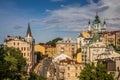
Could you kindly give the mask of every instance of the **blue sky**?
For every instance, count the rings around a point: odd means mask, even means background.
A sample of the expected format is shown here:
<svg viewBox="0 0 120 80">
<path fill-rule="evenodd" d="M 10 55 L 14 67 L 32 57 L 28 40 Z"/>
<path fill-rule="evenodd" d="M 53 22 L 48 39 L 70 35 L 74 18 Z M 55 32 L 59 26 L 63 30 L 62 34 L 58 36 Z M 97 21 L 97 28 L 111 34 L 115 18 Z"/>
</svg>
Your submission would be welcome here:
<svg viewBox="0 0 120 80">
<path fill-rule="evenodd" d="M 3 42 L 7 35 L 16 36 L 20 36 L 24 37 L 26 34 L 28 23 L 29 22 L 30 22 L 32 33 L 32 34 L 35 39 L 36 43 L 49 41 L 57 37 L 63 37 L 61 38 L 67 37 L 71 37 L 75 39 L 76 39 L 80 31 L 86 30 L 87 28 L 87 24 L 89 19 L 90 19 L 92 23 L 92 19 L 93 20 L 96 13 L 96 11 L 98 11 L 101 21 L 103 22 L 104 19 L 106 19 L 107 25 L 107 29 L 110 30 L 120 30 L 120 14 L 119 16 L 120 11 L 120 7 L 119 0 L 0 0 L 0 44 L 3 43 Z"/>
</svg>

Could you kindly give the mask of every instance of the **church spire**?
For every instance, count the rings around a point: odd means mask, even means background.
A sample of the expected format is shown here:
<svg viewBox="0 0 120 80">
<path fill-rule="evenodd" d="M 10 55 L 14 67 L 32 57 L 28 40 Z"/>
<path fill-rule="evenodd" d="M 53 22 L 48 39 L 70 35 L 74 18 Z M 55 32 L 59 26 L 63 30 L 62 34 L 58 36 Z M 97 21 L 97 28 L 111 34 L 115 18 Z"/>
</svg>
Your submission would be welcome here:
<svg viewBox="0 0 120 80">
<path fill-rule="evenodd" d="M 90 25 L 90 20 L 89 18 L 88 25 Z"/>
<path fill-rule="evenodd" d="M 106 22 L 104 18 L 103 27 L 104 28 L 106 28 Z"/>
<path fill-rule="evenodd" d="M 96 12 L 96 14 L 95 18 L 94 23 L 97 24 L 101 22 L 99 18 L 98 12 Z"/>
<path fill-rule="evenodd" d="M 91 31 L 91 26 L 90 23 L 91 25 L 90 20 L 89 18 L 88 25 L 88 31 Z"/>
<path fill-rule="evenodd" d="M 32 35 L 30 27 L 30 23 L 28 23 L 28 27 L 26 37 L 29 37 L 27 36 L 32 37 Z"/>
<path fill-rule="evenodd" d="M 105 18 L 103 24 L 106 24 Z"/>
</svg>

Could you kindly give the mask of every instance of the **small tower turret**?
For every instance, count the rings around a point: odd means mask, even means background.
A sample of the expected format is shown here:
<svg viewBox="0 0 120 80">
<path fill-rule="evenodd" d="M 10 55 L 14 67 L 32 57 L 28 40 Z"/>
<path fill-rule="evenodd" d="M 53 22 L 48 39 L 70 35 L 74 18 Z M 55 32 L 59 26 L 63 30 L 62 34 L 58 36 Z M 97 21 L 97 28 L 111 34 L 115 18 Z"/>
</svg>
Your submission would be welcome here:
<svg viewBox="0 0 120 80">
<path fill-rule="evenodd" d="M 91 31 L 91 25 L 90 20 L 89 18 L 88 25 L 88 31 Z"/>
<path fill-rule="evenodd" d="M 103 27 L 104 28 L 106 29 L 106 22 L 104 18 Z"/>
</svg>

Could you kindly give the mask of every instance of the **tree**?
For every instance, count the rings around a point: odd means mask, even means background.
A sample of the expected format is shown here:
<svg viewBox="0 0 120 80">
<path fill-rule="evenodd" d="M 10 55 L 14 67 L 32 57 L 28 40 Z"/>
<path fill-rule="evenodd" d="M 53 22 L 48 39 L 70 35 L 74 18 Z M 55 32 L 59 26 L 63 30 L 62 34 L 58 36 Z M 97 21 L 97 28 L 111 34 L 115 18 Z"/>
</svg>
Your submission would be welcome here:
<svg viewBox="0 0 120 80">
<path fill-rule="evenodd" d="M 51 41 L 49 41 L 45 44 L 53 46 L 54 47 L 56 47 L 56 42 L 60 40 L 62 40 L 62 38 L 58 38 L 60 37 L 54 39 Z"/>
<path fill-rule="evenodd" d="M 39 61 L 43 59 L 42 53 L 40 52 L 35 52 L 37 55 L 37 63 L 41 62 Z"/>
<path fill-rule="evenodd" d="M 40 76 L 33 72 L 30 72 L 30 78 L 27 80 L 45 80 L 47 79 L 42 76 Z"/>
<path fill-rule="evenodd" d="M 97 64 L 97 65 L 96 67 L 93 63 L 91 64 L 85 64 L 85 66 L 81 73 L 80 74 L 79 79 L 82 80 L 114 80 L 112 75 L 107 73 L 106 66 L 105 65 L 101 63 Z"/>
<path fill-rule="evenodd" d="M 77 57 L 77 54 L 81 52 L 81 48 L 78 48 L 76 52 L 77 53 L 74 53 L 72 54 L 73 58 Z"/>
<path fill-rule="evenodd" d="M 23 79 L 25 76 L 25 71 L 26 61 L 22 56 L 20 50 L 16 49 L 12 47 L 10 48 L 5 46 L 1 46 L 3 47 L 0 47 L 0 72 L 1 76 L 0 74 L 0 80 L 6 79 L 7 80 L 22 80 L 20 79 L 24 80 Z"/>
</svg>

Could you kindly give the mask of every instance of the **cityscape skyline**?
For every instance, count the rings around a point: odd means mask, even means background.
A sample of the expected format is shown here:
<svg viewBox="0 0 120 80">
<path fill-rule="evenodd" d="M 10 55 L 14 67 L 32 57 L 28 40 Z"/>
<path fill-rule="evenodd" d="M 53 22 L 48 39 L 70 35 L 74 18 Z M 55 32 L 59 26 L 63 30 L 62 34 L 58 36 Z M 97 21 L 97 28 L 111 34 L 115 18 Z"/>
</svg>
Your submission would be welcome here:
<svg viewBox="0 0 120 80">
<path fill-rule="evenodd" d="M 31 28 L 31 29 L 33 36 L 35 39 L 36 43 L 42 42 L 46 42 L 54 38 L 59 37 L 69 37 L 76 38 L 80 31 L 86 30 L 88 26 L 87 26 L 89 18 L 90 19 L 92 23 L 93 20 L 97 10 L 99 16 L 100 16 L 101 21 L 105 21 L 103 20 L 105 19 L 107 23 L 107 29 L 114 30 L 120 30 L 120 16 L 119 14 L 120 10 L 119 6 L 120 8 L 119 0 L 110 1 L 108 0 L 65 0 L 35 0 L 37 1 L 31 0 L 25 0 L 27 1 L 22 0 L 18 1 L 19 0 L 1 0 L 0 3 L 0 29 L 0 44 L 2 44 L 4 40 L 7 35 L 17 36 L 21 36 L 24 37 L 25 35 L 28 24 L 29 21 Z"/>
</svg>

